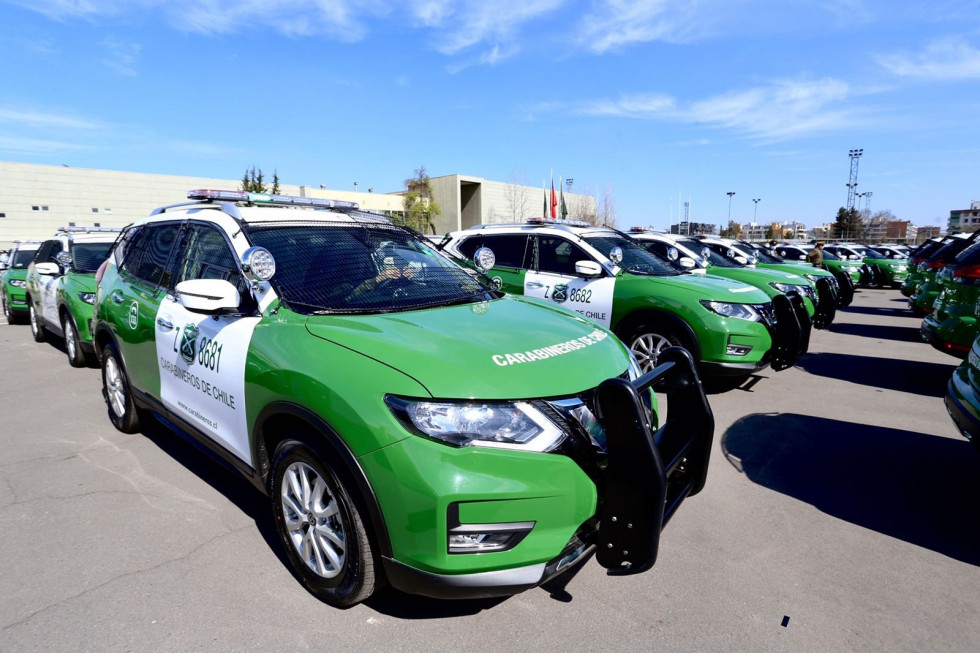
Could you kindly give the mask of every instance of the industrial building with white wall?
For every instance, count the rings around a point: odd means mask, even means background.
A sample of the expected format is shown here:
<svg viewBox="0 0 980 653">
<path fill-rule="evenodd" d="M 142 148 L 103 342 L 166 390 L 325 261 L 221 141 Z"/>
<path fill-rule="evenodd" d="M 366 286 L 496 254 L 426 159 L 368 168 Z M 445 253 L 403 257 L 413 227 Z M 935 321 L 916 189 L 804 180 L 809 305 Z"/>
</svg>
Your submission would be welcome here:
<svg viewBox="0 0 980 653">
<path fill-rule="evenodd" d="M 62 226 L 121 227 L 146 216 L 156 207 L 186 201 L 187 190 L 202 188 L 234 190 L 240 188 L 241 180 L 163 175 L 8 162 L 0 163 L 0 249 L 8 249 L 16 239 L 45 239 Z M 431 178 L 433 198 L 443 212 L 434 218 L 435 231 L 440 234 L 481 224 L 515 221 L 542 216 L 542 189 L 463 175 L 448 175 Z M 397 214 L 403 213 L 403 190 L 388 193 L 362 192 L 280 183 L 280 194 L 358 202 L 363 210 Z M 594 213 L 595 201 L 591 196 L 567 193 L 565 199 L 572 217 Z"/>
</svg>

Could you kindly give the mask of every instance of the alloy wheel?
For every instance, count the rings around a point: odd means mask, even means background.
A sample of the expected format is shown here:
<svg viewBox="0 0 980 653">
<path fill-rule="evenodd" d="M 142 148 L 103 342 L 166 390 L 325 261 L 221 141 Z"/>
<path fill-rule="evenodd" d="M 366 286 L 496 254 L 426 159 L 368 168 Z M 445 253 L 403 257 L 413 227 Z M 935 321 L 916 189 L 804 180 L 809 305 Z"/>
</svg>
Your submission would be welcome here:
<svg viewBox="0 0 980 653">
<path fill-rule="evenodd" d="M 302 561 L 312 572 L 324 578 L 334 578 L 343 570 L 346 559 L 346 541 L 344 524 L 337 501 L 321 474 L 309 464 L 297 461 L 290 465 L 285 471 L 281 487 L 281 506 L 284 523 L 289 539 Z"/>
</svg>

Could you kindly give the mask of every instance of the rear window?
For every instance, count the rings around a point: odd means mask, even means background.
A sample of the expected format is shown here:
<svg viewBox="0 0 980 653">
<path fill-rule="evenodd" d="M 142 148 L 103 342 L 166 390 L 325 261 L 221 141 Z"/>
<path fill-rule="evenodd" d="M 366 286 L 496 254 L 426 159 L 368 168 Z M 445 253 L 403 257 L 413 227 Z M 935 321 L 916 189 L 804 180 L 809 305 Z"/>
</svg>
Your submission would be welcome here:
<svg viewBox="0 0 980 653">
<path fill-rule="evenodd" d="M 938 261 L 944 264 L 950 264 L 958 254 L 973 244 L 969 239 L 957 239 L 952 242 L 945 244 L 927 258 L 931 261 Z"/>
<path fill-rule="evenodd" d="M 435 250 L 424 238 L 401 228 L 382 224 L 304 222 L 295 224 L 271 223 L 251 223 L 247 229 L 252 242 L 269 250 L 276 259 L 276 272 L 272 281 L 280 296 L 292 310 L 308 314 L 393 312 L 480 301 L 497 297 L 475 279 Z"/>
<path fill-rule="evenodd" d="M 980 242 L 979 242 L 972 245 L 958 254 L 953 261 L 957 264 L 965 264 L 974 265 L 980 263 Z"/>
</svg>

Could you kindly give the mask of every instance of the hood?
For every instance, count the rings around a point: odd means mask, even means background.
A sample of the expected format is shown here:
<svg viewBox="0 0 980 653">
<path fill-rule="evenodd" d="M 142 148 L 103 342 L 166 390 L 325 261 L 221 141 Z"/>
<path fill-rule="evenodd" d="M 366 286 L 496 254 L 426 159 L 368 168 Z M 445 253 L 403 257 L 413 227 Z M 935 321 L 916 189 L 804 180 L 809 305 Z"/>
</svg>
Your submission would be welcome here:
<svg viewBox="0 0 980 653">
<path fill-rule="evenodd" d="M 777 289 L 770 287 L 770 283 L 790 284 L 803 286 L 810 285 L 809 281 L 798 274 L 792 274 L 781 271 L 759 268 L 733 268 L 711 267 L 708 274 L 722 276 L 758 287 L 765 287 L 765 292 L 770 296 L 778 293 Z"/>
<path fill-rule="evenodd" d="M 65 282 L 71 284 L 73 289 L 79 292 L 96 292 L 97 284 L 95 277 L 95 273 L 89 273 L 73 272 L 71 271 L 66 273 L 66 277 Z"/>
<path fill-rule="evenodd" d="M 665 277 L 641 277 L 634 275 L 628 275 L 634 280 L 644 283 L 654 283 L 662 287 L 666 285 L 690 294 L 693 300 L 707 299 L 717 301 L 732 303 L 761 304 L 770 301 L 768 295 L 752 285 L 748 285 L 739 281 L 713 276 L 713 271 L 709 268 L 706 275 L 697 275 L 689 274 Z M 662 289 L 651 289 L 648 294 L 662 294 Z"/>
<path fill-rule="evenodd" d="M 801 271 L 797 265 L 784 263 L 780 264 L 759 264 L 764 265 L 765 269 L 794 275 L 801 277 L 805 274 L 810 274 L 823 277 L 833 277 L 833 274 L 820 268 L 812 267 L 805 271 Z"/>
<path fill-rule="evenodd" d="M 629 361 L 626 349 L 611 333 L 575 313 L 538 300 L 508 295 L 495 301 L 425 310 L 375 315 L 339 316 L 310 316 L 307 321 L 307 330 L 314 336 L 355 351 L 398 370 L 419 382 L 436 398 L 520 399 L 571 395 L 593 388 L 607 378 L 621 375 L 628 369 Z"/>
</svg>

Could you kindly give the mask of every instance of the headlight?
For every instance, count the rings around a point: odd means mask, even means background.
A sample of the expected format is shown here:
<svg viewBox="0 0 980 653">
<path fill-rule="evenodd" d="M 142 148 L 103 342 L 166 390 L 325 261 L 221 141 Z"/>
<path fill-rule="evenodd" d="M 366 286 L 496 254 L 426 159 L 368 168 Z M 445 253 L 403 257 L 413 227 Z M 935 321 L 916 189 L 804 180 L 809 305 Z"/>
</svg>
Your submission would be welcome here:
<svg viewBox="0 0 980 653">
<path fill-rule="evenodd" d="M 25 280 L 13 279 L 9 281 L 9 284 L 15 287 L 26 287 L 26 284 Z"/>
<path fill-rule="evenodd" d="M 823 277 L 821 275 L 811 274 L 805 274 L 804 277 L 811 281 L 815 283 L 820 279 Z"/>
<path fill-rule="evenodd" d="M 904 265 L 899 265 L 894 268 L 896 272 L 903 272 L 907 270 L 907 267 Z"/>
<path fill-rule="evenodd" d="M 471 446 L 541 452 L 549 450 L 563 438 L 564 432 L 540 411 L 527 402 L 442 402 L 404 399 L 388 395 L 385 399 L 388 406 L 407 428 L 415 433 L 456 447 Z"/>
<path fill-rule="evenodd" d="M 720 302 L 709 300 L 701 300 L 701 304 L 709 310 L 725 317 L 743 319 L 753 321 L 761 321 L 760 315 L 752 306 L 744 304 Z"/>
<path fill-rule="evenodd" d="M 79 292 L 78 295 L 81 300 L 82 301 L 88 304 L 94 304 L 95 300 L 96 294 L 92 292 Z"/>
</svg>

